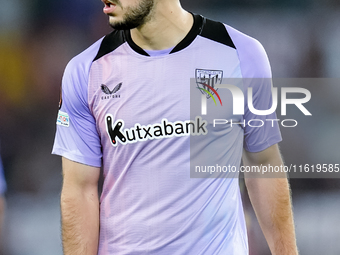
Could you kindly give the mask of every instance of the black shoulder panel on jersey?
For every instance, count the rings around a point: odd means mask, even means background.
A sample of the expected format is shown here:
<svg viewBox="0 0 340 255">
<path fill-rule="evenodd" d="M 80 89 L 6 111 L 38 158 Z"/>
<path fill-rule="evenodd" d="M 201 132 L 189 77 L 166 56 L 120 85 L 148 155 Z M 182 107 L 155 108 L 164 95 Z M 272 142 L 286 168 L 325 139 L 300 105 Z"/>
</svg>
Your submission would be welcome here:
<svg viewBox="0 0 340 255">
<path fill-rule="evenodd" d="M 200 35 L 206 38 L 223 44 L 236 49 L 236 48 L 227 30 L 223 24 L 209 19 L 205 19 L 204 22 L 203 28 Z"/>
<path fill-rule="evenodd" d="M 103 56 L 113 51 L 125 42 L 123 31 L 119 30 L 114 30 L 113 32 L 105 36 L 101 44 L 97 54 L 93 61 L 95 61 L 102 57 Z"/>
</svg>

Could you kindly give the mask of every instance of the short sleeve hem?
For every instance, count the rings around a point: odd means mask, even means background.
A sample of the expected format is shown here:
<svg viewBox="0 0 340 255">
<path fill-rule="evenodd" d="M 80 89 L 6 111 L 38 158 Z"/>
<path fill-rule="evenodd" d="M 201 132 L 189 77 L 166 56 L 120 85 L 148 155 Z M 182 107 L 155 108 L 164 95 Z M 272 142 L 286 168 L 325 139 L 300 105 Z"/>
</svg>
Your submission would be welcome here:
<svg viewBox="0 0 340 255">
<path fill-rule="evenodd" d="M 260 152 L 272 146 L 273 145 L 278 143 L 282 141 L 282 139 L 281 135 L 276 135 L 267 139 L 267 140 L 260 144 L 252 145 L 244 144 L 244 148 L 249 152 Z"/>
<path fill-rule="evenodd" d="M 61 156 L 66 158 L 72 161 L 83 164 L 95 167 L 100 167 L 102 166 L 101 159 L 88 157 L 88 156 L 75 155 L 74 153 L 67 151 L 61 148 L 53 148 L 52 154 Z"/>
</svg>

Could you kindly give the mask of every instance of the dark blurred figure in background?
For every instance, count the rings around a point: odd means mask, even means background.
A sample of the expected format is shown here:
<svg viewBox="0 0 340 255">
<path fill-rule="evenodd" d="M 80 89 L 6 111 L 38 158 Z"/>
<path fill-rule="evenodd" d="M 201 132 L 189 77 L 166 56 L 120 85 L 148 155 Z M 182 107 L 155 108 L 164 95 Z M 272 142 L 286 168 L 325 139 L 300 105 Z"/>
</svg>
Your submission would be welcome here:
<svg viewBox="0 0 340 255">
<path fill-rule="evenodd" d="M 6 190 L 6 183 L 4 177 L 3 170 L 3 166 L 1 158 L 1 155 L 0 157 L 0 254 L 4 254 L 2 252 L 2 246 L 3 246 L 2 242 L 3 238 L 2 238 L 4 214 L 5 212 L 5 199 L 4 194 Z"/>
</svg>

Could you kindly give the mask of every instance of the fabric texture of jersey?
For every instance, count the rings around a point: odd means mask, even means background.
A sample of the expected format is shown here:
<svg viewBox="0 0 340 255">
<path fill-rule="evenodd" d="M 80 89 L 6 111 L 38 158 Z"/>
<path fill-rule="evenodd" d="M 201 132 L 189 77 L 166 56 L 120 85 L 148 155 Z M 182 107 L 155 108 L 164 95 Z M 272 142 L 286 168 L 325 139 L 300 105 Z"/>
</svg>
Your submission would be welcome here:
<svg viewBox="0 0 340 255">
<path fill-rule="evenodd" d="M 103 191 L 100 198 L 100 228 L 99 255 L 120 254 L 223 254 L 244 255 L 249 253 L 244 216 L 237 178 L 190 178 L 190 158 L 202 158 L 206 146 L 216 151 L 223 164 L 240 166 L 243 147 L 250 152 L 261 151 L 282 140 L 277 125 L 254 129 L 238 126 L 232 129 L 221 129 L 203 136 L 186 135 L 184 129 L 187 122 L 200 123 L 192 117 L 191 101 L 196 97 L 199 101 L 201 93 L 198 89 L 196 94 L 190 94 L 190 78 L 194 78 L 198 70 L 219 70 L 225 78 L 257 78 L 257 85 L 250 79 L 239 87 L 245 91 L 248 87 L 253 87 L 255 109 L 268 109 L 271 105 L 271 85 L 267 82 L 271 75 L 270 67 L 265 51 L 259 42 L 222 23 L 215 22 L 195 14 L 194 25 L 186 37 L 167 54 L 149 54 L 132 42 L 129 31 L 114 31 L 71 60 L 67 66 L 62 80 L 62 103 L 58 116 L 57 129 L 53 153 L 80 163 L 97 167 L 103 166 L 104 176 Z M 275 114 L 264 116 L 254 116 L 246 107 L 245 114 L 239 119 L 276 119 Z M 221 136 L 226 140 L 226 146 L 214 149 L 214 141 Z M 230 114 L 230 102 L 224 106 L 227 118 Z M 208 119 L 208 128 L 212 121 Z"/>
</svg>

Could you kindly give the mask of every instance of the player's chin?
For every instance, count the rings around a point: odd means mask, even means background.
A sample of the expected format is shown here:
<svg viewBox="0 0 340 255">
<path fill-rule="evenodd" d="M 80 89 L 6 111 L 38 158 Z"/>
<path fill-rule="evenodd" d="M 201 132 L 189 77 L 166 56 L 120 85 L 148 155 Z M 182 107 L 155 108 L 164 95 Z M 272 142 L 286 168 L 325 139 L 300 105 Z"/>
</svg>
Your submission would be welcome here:
<svg viewBox="0 0 340 255">
<path fill-rule="evenodd" d="M 132 22 L 120 21 L 116 19 L 114 20 L 110 20 L 109 22 L 110 26 L 116 30 L 127 30 L 135 28 L 139 25 L 137 24 Z"/>
<path fill-rule="evenodd" d="M 110 26 L 116 29 L 119 29 L 117 28 L 121 26 L 120 25 L 122 22 L 119 18 L 114 16 L 110 16 L 109 18 L 109 22 Z"/>
<path fill-rule="evenodd" d="M 118 23 L 121 22 L 120 18 L 116 15 L 109 15 L 109 23 L 112 24 Z"/>
<path fill-rule="evenodd" d="M 109 24 L 113 29 L 118 30 L 125 30 L 125 27 L 120 25 L 122 24 L 118 22 L 109 22 Z"/>
</svg>

